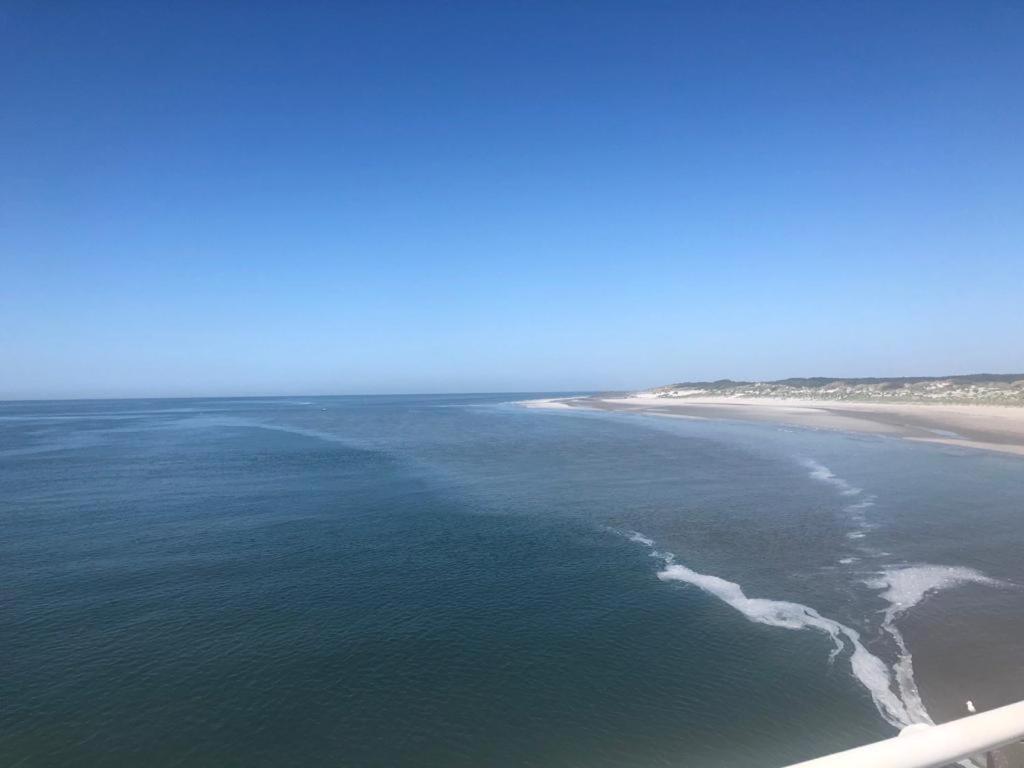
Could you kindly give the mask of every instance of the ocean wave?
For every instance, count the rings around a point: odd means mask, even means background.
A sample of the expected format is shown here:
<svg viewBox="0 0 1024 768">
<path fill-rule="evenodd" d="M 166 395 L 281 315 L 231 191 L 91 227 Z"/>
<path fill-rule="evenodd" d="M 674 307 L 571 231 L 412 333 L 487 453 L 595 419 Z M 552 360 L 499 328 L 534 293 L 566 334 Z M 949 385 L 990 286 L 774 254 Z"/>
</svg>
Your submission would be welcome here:
<svg viewBox="0 0 1024 768">
<path fill-rule="evenodd" d="M 875 505 L 876 502 L 874 497 L 869 497 L 863 500 L 846 506 L 844 510 L 851 513 L 856 513 L 861 512 Z"/>
<path fill-rule="evenodd" d="M 881 628 L 896 643 L 897 655 L 892 667 L 864 646 L 859 632 L 842 623 L 824 616 L 811 607 L 796 602 L 748 597 L 740 585 L 717 576 L 697 572 L 677 562 L 674 554 L 657 550 L 653 539 L 631 530 L 625 534 L 629 540 L 649 547 L 652 556 L 663 561 L 664 567 L 656 574 L 660 580 L 688 583 L 721 600 L 753 622 L 783 629 L 818 631 L 828 636 L 833 644 L 829 659 L 830 664 L 849 647 L 851 674 L 869 693 L 880 715 L 893 726 L 902 727 L 914 723 L 933 723 L 919 695 L 913 673 L 913 659 L 895 623 L 897 617 L 919 603 L 927 594 L 969 583 L 1003 587 L 1007 585 L 970 568 L 927 565 L 910 566 L 886 571 L 864 583 L 871 588 L 883 590 L 880 596 L 890 602 Z"/>
<path fill-rule="evenodd" d="M 630 532 L 628 535 L 629 540 L 633 542 L 642 544 L 653 549 L 654 545 L 653 540 L 637 532 Z"/>
<path fill-rule="evenodd" d="M 877 500 L 874 495 L 866 494 L 863 489 L 852 484 L 848 481 L 832 472 L 828 467 L 812 459 L 804 459 L 800 462 L 809 472 L 810 477 L 820 482 L 826 483 L 836 488 L 843 497 L 857 497 L 857 500 L 851 502 L 843 507 L 843 511 L 848 517 L 850 522 L 855 526 L 853 531 L 847 533 L 847 539 L 858 540 L 864 538 L 869 530 L 875 527 L 867 521 L 866 511 L 875 505 Z"/>
<path fill-rule="evenodd" d="M 836 475 L 826 466 L 812 459 L 804 459 L 801 462 L 808 471 L 810 477 L 820 482 L 829 484 L 837 488 L 842 495 L 850 496 L 854 496 L 862 493 L 862 489 L 853 485 L 843 478 Z"/>
</svg>

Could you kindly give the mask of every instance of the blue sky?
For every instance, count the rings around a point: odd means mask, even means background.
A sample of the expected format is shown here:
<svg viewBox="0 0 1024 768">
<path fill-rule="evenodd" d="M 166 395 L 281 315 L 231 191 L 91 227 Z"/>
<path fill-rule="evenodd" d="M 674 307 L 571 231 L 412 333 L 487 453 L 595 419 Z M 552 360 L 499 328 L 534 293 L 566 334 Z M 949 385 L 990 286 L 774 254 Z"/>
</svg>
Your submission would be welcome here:
<svg viewBox="0 0 1024 768">
<path fill-rule="evenodd" d="M 1024 370 L 1024 7 L 1011 2 L 363 2 L 359 3 L 155 2 L 44 3 L 13 0 L 0 9 L 0 398 L 97 396 L 558 390 L 643 387 L 680 379 L 927 374 Z"/>
</svg>

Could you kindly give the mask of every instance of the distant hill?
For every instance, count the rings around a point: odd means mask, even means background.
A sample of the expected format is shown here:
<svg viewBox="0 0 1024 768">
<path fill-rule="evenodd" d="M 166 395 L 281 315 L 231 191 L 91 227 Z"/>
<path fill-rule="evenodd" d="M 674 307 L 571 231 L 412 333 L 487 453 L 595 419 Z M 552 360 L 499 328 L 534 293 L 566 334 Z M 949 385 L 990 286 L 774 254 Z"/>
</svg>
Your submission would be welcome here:
<svg viewBox="0 0 1024 768">
<path fill-rule="evenodd" d="M 889 400 L 956 403 L 978 403 L 1024 405 L 1024 374 L 978 374 L 937 377 L 897 377 L 891 378 L 869 377 L 854 378 L 798 377 L 762 382 L 725 380 L 697 382 L 681 382 L 647 391 L 648 395 L 672 398 L 701 397 L 763 397 L 797 399 L 884 401 Z"/>
</svg>

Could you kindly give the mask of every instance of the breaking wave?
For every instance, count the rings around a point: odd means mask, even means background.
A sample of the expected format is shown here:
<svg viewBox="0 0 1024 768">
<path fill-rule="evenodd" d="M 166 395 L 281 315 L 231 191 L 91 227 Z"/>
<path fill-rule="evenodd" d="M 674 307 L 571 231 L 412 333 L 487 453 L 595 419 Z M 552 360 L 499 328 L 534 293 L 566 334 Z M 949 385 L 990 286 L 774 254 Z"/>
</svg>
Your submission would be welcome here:
<svg viewBox="0 0 1024 768">
<path fill-rule="evenodd" d="M 654 541 L 651 539 L 637 532 L 630 532 L 628 535 L 629 540 L 646 546 L 652 548 L 654 547 Z"/>
<path fill-rule="evenodd" d="M 838 489 L 842 495 L 852 496 L 860 494 L 863 490 L 851 484 L 843 478 L 836 475 L 827 467 L 812 459 L 804 459 L 801 463 L 808 469 L 810 477 L 821 482 L 832 485 Z"/>
<path fill-rule="evenodd" d="M 875 505 L 876 497 L 870 494 L 866 494 L 863 489 L 852 484 L 843 478 L 835 474 L 826 466 L 812 459 L 804 459 L 800 462 L 809 472 L 810 477 L 820 482 L 826 483 L 836 488 L 842 496 L 857 498 L 842 508 L 855 528 L 847 534 L 847 539 L 856 540 L 864 538 L 869 530 L 874 527 L 867 520 L 866 511 Z"/>
</svg>

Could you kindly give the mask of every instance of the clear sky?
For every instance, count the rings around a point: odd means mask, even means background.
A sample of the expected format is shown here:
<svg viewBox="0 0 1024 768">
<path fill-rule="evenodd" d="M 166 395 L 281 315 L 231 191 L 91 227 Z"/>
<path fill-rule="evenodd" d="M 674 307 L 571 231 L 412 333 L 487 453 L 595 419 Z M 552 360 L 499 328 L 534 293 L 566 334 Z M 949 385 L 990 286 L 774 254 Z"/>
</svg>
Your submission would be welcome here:
<svg viewBox="0 0 1024 768">
<path fill-rule="evenodd" d="M 597 2 L 572 1 L 458 2 L 44 2 L 8 0 L 0 5 L 0 398 L 94 396 L 550 390 L 644 387 L 684 379 L 1024 371 L 1024 4 L 1017 2 Z"/>
</svg>

